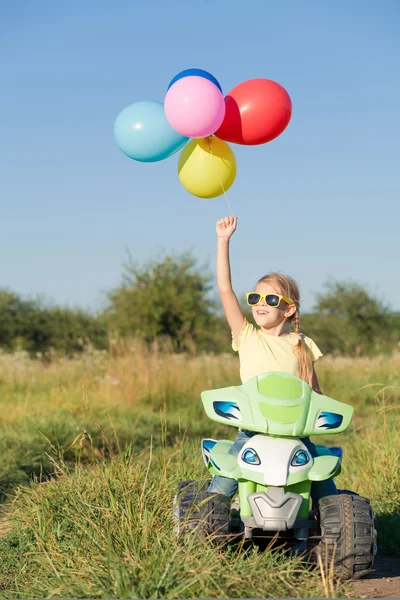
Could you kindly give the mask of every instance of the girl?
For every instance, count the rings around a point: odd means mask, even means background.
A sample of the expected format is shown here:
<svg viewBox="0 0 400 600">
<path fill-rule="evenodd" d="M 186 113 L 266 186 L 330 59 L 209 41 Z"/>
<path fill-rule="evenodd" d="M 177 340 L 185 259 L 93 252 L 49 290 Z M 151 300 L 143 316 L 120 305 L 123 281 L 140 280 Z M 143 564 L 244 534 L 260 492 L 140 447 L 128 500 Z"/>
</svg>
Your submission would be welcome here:
<svg viewBox="0 0 400 600">
<path fill-rule="evenodd" d="M 300 302 L 298 286 L 292 278 L 276 273 L 269 273 L 259 280 L 254 291 L 247 294 L 247 302 L 251 307 L 253 317 L 259 329 L 255 327 L 245 319 L 236 296 L 232 288 L 229 257 L 229 241 L 237 226 L 237 217 L 225 217 L 217 222 L 216 229 L 218 239 L 217 262 L 217 285 L 227 321 L 232 331 L 232 348 L 239 353 L 241 383 L 253 377 L 268 371 L 282 371 L 290 373 L 306 381 L 316 392 L 321 393 L 313 363 L 323 355 L 312 340 L 300 332 L 300 321 L 299 316 Z M 230 499 L 235 495 L 238 485 L 235 480 L 219 476 L 214 476 L 207 491 L 227 495 Z M 315 503 L 323 496 L 338 493 L 332 479 L 312 484 L 312 496 Z M 237 455 L 248 439 L 257 433 L 239 429 L 236 440 L 229 453 Z M 302 439 L 312 456 L 316 456 L 316 448 L 309 438 Z"/>
</svg>

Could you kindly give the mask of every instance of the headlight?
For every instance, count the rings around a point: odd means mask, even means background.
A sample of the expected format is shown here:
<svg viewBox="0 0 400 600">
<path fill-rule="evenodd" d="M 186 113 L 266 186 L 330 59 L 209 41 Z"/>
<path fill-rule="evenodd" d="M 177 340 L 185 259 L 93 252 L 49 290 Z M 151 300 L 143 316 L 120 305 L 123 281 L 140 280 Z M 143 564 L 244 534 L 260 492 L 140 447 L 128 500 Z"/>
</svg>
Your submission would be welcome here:
<svg viewBox="0 0 400 600">
<path fill-rule="evenodd" d="M 310 460 L 310 458 L 308 454 L 303 450 L 298 450 L 295 454 L 291 462 L 291 465 L 296 467 L 297 466 L 303 466 L 307 464 Z"/>
<path fill-rule="evenodd" d="M 251 449 L 247 449 L 243 452 L 242 456 L 242 460 L 246 463 L 252 465 L 260 465 L 261 461 L 258 455 L 255 450 Z"/>
</svg>

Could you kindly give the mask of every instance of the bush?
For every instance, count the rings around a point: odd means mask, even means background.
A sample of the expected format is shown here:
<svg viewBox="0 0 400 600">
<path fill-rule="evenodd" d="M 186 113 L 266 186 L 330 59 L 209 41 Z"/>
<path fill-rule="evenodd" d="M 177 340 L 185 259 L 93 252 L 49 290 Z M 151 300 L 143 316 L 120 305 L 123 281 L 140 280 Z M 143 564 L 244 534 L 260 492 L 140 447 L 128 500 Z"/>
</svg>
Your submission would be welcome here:
<svg viewBox="0 0 400 600">
<path fill-rule="evenodd" d="M 88 345 L 92 345 L 98 348 L 107 348 L 107 329 L 102 319 L 91 315 L 82 310 L 56 306 L 46 306 L 38 301 L 30 300 L 23 300 L 16 294 L 2 289 L 0 293 L 0 347 L 9 350 L 21 349 L 26 350 L 32 354 L 40 353 L 45 354 L 52 350 L 58 351 L 68 355 L 79 352 Z"/>
</svg>

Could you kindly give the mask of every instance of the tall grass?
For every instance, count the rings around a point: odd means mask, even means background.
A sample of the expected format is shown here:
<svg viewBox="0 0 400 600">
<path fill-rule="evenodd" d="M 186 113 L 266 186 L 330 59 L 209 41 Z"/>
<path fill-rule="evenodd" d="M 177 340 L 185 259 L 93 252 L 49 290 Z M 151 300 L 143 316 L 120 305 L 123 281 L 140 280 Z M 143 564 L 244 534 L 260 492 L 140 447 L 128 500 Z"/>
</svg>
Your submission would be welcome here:
<svg viewBox="0 0 400 600">
<path fill-rule="evenodd" d="M 279 554 L 259 553 L 254 549 L 247 550 L 233 549 L 223 551 L 211 548 L 201 539 L 194 537 L 186 545 L 178 544 L 172 531 L 171 500 L 182 471 L 177 453 L 160 452 L 155 454 L 148 451 L 134 459 L 127 451 L 107 462 L 101 461 L 89 469 L 78 466 L 72 474 L 64 464 L 58 463 L 57 471 L 60 478 L 43 485 L 20 490 L 13 506 L 14 529 L 0 541 L 1 570 L 0 586 L 6 598 L 31 597 L 177 598 L 207 597 L 291 597 L 295 596 L 310 597 L 323 595 L 323 585 L 318 572 L 310 573 L 298 559 L 286 558 Z M 194 474 L 199 474 L 199 462 L 195 458 L 192 465 Z"/>
<path fill-rule="evenodd" d="M 203 412 L 199 396 L 202 390 L 239 383 L 237 359 L 230 355 L 182 356 L 134 346 L 118 357 L 98 352 L 79 359 L 59 359 L 47 367 L 22 355 L 0 357 L 0 429 L 0 488 L 5 502 L 0 524 L 0 596 L 10 598 L 34 597 L 153 598 L 224 597 L 316 597 L 346 594 L 341 587 L 330 587 L 317 571 L 311 572 L 297 559 L 274 553 L 239 548 L 220 551 L 195 538 L 187 545 L 176 544 L 170 516 L 172 499 L 179 480 L 208 478 L 199 452 L 199 437 L 209 435 L 234 439 L 235 430 L 209 421 Z M 353 404 L 356 410 L 352 428 L 340 436 L 323 438 L 325 442 L 344 445 L 344 468 L 336 484 L 371 498 L 377 517 L 378 539 L 381 549 L 396 552 L 400 542 L 400 482 L 399 475 L 400 447 L 398 374 L 400 359 L 395 356 L 390 359 L 325 359 L 317 370 L 324 394 Z"/>
</svg>

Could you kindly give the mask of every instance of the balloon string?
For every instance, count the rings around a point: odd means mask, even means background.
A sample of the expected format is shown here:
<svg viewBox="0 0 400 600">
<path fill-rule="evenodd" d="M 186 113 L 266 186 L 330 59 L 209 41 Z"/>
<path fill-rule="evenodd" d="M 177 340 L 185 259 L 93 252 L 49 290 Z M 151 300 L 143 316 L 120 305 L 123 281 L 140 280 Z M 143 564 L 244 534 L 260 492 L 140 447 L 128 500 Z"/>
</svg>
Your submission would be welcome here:
<svg viewBox="0 0 400 600">
<path fill-rule="evenodd" d="M 229 202 L 227 194 L 221 179 L 217 168 L 215 164 L 215 168 L 218 179 L 224 194 L 227 204 L 232 216 L 234 216 L 232 209 Z M 206 138 L 210 153 L 214 156 L 212 151 L 209 139 L 209 137 Z"/>
</svg>

